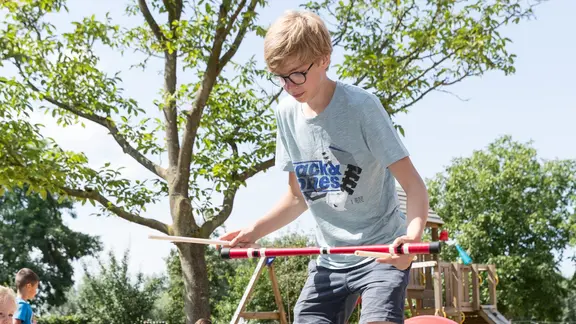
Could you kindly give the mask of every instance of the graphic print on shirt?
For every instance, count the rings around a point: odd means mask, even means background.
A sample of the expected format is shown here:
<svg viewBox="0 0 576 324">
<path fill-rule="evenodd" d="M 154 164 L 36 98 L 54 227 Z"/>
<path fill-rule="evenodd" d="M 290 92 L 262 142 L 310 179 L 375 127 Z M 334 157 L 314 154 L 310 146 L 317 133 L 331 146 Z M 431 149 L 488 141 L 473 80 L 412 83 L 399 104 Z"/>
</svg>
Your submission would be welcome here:
<svg viewBox="0 0 576 324">
<path fill-rule="evenodd" d="M 327 150 L 322 151 L 322 160 L 314 160 L 294 163 L 294 170 L 302 192 L 309 204 L 314 204 L 323 201 L 335 210 L 344 211 L 349 197 L 353 195 L 361 174 L 362 170 L 357 164 L 352 154 L 347 152 L 332 145 L 330 145 Z"/>
</svg>

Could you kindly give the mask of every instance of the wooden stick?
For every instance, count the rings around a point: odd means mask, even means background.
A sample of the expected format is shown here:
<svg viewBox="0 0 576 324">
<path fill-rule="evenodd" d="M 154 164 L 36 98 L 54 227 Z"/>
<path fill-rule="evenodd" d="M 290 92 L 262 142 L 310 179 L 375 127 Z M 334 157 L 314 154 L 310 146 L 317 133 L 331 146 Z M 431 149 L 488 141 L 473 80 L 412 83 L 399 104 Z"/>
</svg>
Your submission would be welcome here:
<svg viewBox="0 0 576 324">
<path fill-rule="evenodd" d="M 388 253 L 377 252 L 365 251 L 358 250 L 353 253 L 357 256 L 372 257 L 379 258 L 383 258 L 387 259 L 391 257 L 391 255 L 392 254 Z"/>
<path fill-rule="evenodd" d="M 422 262 L 416 262 L 412 263 L 412 269 L 421 268 L 432 267 L 437 265 L 437 262 L 435 261 L 424 261 Z"/>
<path fill-rule="evenodd" d="M 378 258 L 382 258 L 387 259 L 391 257 L 391 254 L 387 253 L 377 252 L 366 251 L 358 250 L 353 253 L 357 256 L 371 257 Z M 418 259 L 416 258 L 418 257 L 414 256 L 414 260 Z"/>
<path fill-rule="evenodd" d="M 187 237 L 177 236 L 166 236 L 152 235 L 148 235 L 149 239 L 162 240 L 174 242 L 187 243 L 214 245 L 228 246 L 230 243 L 229 241 L 217 240 L 198 238 Z"/>
</svg>

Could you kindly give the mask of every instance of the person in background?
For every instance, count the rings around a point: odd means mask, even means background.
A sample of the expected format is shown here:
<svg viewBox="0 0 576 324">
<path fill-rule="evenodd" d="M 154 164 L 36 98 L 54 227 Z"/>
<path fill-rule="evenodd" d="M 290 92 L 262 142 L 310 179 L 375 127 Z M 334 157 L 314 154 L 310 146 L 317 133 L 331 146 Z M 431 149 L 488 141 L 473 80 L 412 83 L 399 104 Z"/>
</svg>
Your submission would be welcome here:
<svg viewBox="0 0 576 324">
<path fill-rule="evenodd" d="M 17 302 L 18 306 L 17 311 L 14 316 L 14 324 L 35 324 L 33 311 L 28 301 L 35 298 L 40 280 L 37 274 L 29 268 L 23 268 L 17 272 L 15 282 L 17 290 Z"/>
<path fill-rule="evenodd" d="M 16 311 L 17 307 L 16 302 L 16 297 L 14 291 L 8 287 L 0 286 L 0 324 L 13 324 L 13 316 Z"/>
</svg>

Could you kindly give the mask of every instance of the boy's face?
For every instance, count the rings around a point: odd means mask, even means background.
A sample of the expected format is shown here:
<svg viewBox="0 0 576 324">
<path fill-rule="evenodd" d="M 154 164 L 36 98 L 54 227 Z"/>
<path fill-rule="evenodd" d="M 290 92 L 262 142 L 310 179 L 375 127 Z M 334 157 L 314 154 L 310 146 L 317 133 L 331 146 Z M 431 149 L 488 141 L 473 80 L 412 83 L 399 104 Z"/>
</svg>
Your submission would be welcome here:
<svg viewBox="0 0 576 324">
<path fill-rule="evenodd" d="M 287 59 L 285 64 L 276 71 L 271 73 L 276 76 L 274 82 L 279 85 L 282 85 L 285 91 L 287 92 L 298 101 L 302 103 L 308 102 L 317 94 L 320 84 L 326 77 L 326 72 L 329 62 L 329 58 L 319 59 L 317 62 L 304 62 L 304 63 L 291 59 Z"/>
<path fill-rule="evenodd" d="M 33 284 L 30 283 L 26 285 L 26 294 L 28 299 L 32 299 L 36 296 L 39 284 L 38 282 Z"/>
<path fill-rule="evenodd" d="M 6 301 L 0 302 L 0 324 L 12 324 L 13 322 L 13 315 L 16 311 L 16 303 L 9 300 L 4 300 Z"/>
</svg>

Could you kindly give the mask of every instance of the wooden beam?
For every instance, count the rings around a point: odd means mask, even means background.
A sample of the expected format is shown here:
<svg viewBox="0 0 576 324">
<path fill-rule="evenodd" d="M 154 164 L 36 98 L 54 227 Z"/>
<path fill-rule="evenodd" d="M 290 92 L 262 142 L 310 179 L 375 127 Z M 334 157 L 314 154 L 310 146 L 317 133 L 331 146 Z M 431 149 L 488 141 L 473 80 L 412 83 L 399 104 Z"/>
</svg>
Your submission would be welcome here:
<svg viewBox="0 0 576 324">
<path fill-rule="evenodd" d="M 267 319 L 280 320 L 280 314 L 277 312 L 242 312 L 239 316 L 245 319 Z"/>
<path fill-rule="evenodd" d="M 278 313 L 281 324 L 287 324 L 288 322 L 286 317 L 286 313 L 283 306 L 283 303 L 276 275 L 274 269 L 274 265 L 271 263 L 268 267 L 268 271 L 272 286 L 276 303 L 278 308 Z"/>
<path fill-rule="evenodd" d="M 438 263 L 434 268 L 434 278 L 433 282 L 435 311 L 436 310 L 440 310 L 442 307 L 442 282 L 441 278 L 440 267 Z"/>
<path fill-rule="evenodd" d="M 232 324 L 236 324 L 239 322 L 241 313 L 243 312 L 255 287 L 257 281 L 266 263 L 266 257 L 260 259 L 254 272 L 247 287 L 241 300 L 236 310 L 230 323 Z"/>
<path fill-rule="evenodd" d="M 480 310 L 480 297 L 479 276 L 478 265 L 476 264 L 472 264 L 472 300 L 472 306 L 475 312 Z"/>
<path fill-rule="evenodd" d="M 497 300 L 496 287 L 498 283 L 496 269 L 495 265 L 488 265 L 488 271 L 490 283 L 489 284 L 489 291 L 491 306 L 492 304 L 495 308 L 497 305 Z"/>
</svg>

